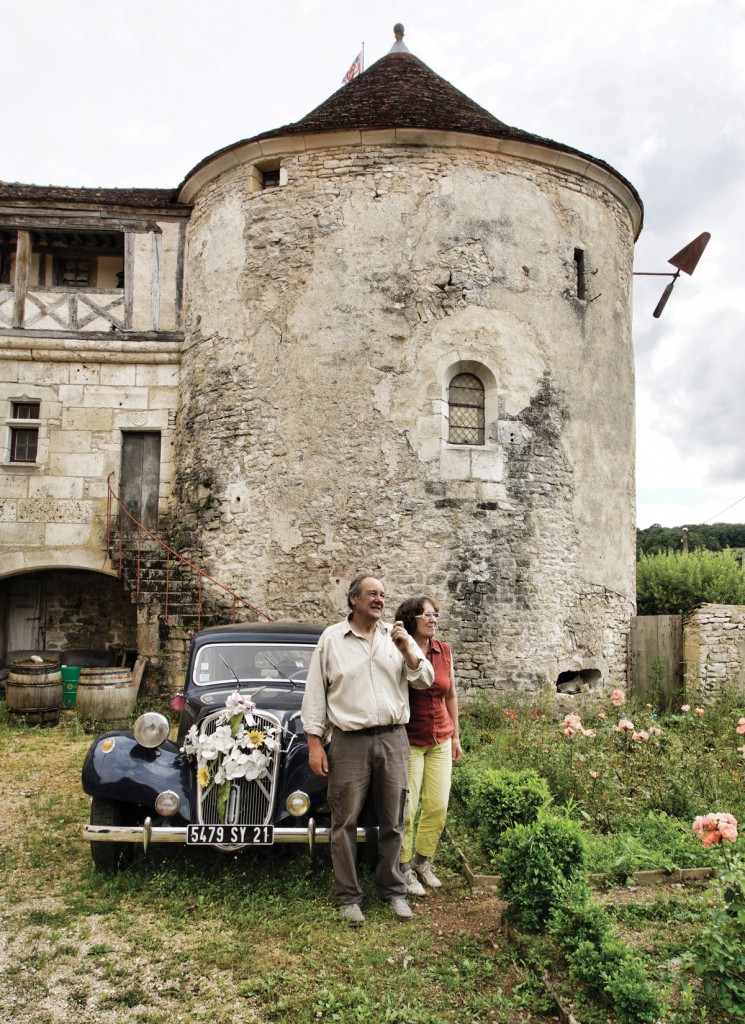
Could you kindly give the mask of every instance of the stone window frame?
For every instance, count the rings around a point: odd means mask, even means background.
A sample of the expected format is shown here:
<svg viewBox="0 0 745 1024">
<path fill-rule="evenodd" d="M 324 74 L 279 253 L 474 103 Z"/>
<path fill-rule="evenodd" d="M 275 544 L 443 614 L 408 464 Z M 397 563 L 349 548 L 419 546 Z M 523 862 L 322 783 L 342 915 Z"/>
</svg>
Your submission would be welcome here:
<svg viewBox="0 0 745 1024">
<path fill-rule="evenodd" d="M 283 165 L 281 159 L 275 158 L 255 162 L 251 167 L 251 193 L 262 193 L 284 187 L 288 184 L 288 174 L 287 167 Z"/>
<path fill-rule="evenodd" d="M 444 446 L 451 449 L 474 448 L 482 449 L 496 446 L 496 426 L 498 418 L 498 387 L 496 375 L 484 362 L 468 359 L 458 359 L 447 366 L 442 374 L 442 388 L 441 405 L 443 416 L 442 441 Z M 449 442 L 450 425 L 449 420 L 450 411 L 449 400 L 449 390 L 452 380 L 463 373 L 475 376 L 481 383 L 484 389 L 484 443 L 478 445 L 458 444 Z"/>
<path fill-rule="evenodd" d="M 439 361 L 439 400 L 436 404 L 440 412 L 440 478 L 444 480 L 498 483 L 502 481 L 504 468 L 503 445 L 498 442 L 499 393 L 497 374 L 482 360 L 460 358 L 454 354 Z M 451 381 L 464 372 L 478 377 L 484 388 L 484 444 L 458 444 L 449 442 L 449 389 Z"/>
</svg>

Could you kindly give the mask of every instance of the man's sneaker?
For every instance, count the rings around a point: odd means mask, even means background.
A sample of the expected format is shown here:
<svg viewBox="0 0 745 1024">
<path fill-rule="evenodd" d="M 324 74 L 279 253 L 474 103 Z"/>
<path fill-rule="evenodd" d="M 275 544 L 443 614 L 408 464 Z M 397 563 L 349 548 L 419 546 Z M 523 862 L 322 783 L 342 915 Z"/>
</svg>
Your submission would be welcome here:
<svg viewBox="0 0 745 1024">
<path fill-rule="evenodd" d="M 412 859 L 412 868 L 421 881 L 432 888 L 436 888 L 441 887 L 441 881 L 436 877 L 428 860 L 424 860 L 420 862 Z"/>
<path fill-rule="evenodd" d="M 405 882 L 408 895 L 419 896 L 426 896 L 426 891 L 413 870 L 410 868 L 402 873 Z"/>
<path fill-rule="evenodd" d="M 402 897 L 393 897 L 388 900 L 389 904 L 397 918 L 402 921 L 413 918 L 413 913 L 406 900 Z"/>
<path fill-rule="evenodd" d="M 364 925 L 365 919 L 359 905 L 355 903 L 340 907 L 340 916 L 347 921 L 350 927 L 360 927 Z"/>
</svg>

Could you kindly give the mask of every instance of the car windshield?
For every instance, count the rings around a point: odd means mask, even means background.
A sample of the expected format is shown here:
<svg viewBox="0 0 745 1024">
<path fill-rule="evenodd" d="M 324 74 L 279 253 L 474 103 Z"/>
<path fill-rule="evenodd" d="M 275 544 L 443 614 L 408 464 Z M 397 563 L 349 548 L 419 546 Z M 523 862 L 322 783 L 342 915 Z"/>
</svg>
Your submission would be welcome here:
<svg viewBox="0 0 745 1024">
<path fill-rule="evenodd" d="M 315 645 L 279 643 L 245 643 L 218 643 L 206 645 L 199 650 L 194 662 L 193 683 L 200 686 L 241 682 L 266 682 L 272 680 L 287 680 L 296 683 L 305 681 L 312 653 Z"/>
</svg>

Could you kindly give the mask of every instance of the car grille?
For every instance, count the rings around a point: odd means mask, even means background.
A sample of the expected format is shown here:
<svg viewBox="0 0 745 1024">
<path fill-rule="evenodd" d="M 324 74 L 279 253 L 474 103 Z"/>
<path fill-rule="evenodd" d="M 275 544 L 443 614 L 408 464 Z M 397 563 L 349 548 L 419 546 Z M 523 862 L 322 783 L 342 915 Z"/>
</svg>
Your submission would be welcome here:
<svg viewBox="0 0 745 1024">
<path fill-rule="evenodd" d="M 275 733 L 277 745 L 274 750 L 265 752 L 269 758 L 268 774 L 262 778 L 254 780 L 239 779 L 231 781 L 231 789 L 224 822 L 218 818 L 217 805 L 218 790 L 213 784 L 204 789 L 198 785 L 197 819 L 200 824 L 226 824 L 248 825 L 271 824 L 272 820 L 279 773 L 281 728 L 279 720 L 267 712 L 253 711 L 257 729 L 263 730 L 272 729 Z M 203 719 L 201 731 L 205 736 L 215 732 L 222 711 Z"/>
</svg>

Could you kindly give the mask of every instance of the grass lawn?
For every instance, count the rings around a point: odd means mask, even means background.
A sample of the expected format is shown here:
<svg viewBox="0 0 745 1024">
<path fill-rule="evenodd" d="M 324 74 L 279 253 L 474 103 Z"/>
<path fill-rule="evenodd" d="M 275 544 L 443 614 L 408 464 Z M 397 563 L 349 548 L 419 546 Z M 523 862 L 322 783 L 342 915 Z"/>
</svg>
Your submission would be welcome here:
<svg viewBox="0 0 745 1024">
<path fill-rule="evenodd" d="M 540 977 L 545 969 L 580 1024 L 615 1024 L 616 1018 L 575 981 L 555 945 L 543 935 L 526 935 L 516 944 L 500 926 L 504 905 L 496 892 L 472 893 L 465 881 L 454 845 L 464 848 L 477 869 L 490 870 L 489 856 L 455 799 L 450 824 L 455 844 L 443 843 L 438 863 L 444 887 L 415 902 L 415 921 L 400 925 L 376 898 L 370 874 L 364 870 L 366 926 L 355 932 L 339 921 L 332 903 L 329 854 L 323 847 L 313 859 L 296 846 L 230 855 L 178 847 L 156 847 L 117 876 L 95 872 L 81 829 L 90 805 L 80 786 L 80 765 L 93 736 L 83 732 L 73 711 L 63 711 L 59 726 L 44 729 L 23 727 L 0 707 L 0 823 L 3 899 L 0 914 L 0 1021 L 16 1024 L 209 1022 L 215 1024 L 246 1022 L 399 1022 L 403 1024 L 541 1024 L 560 1019 Z M 672 800 L 685 812 L 705 813 L 703 786 L 714 786 L 712 800 L 742 791 L 743 773 L 733 748 L 687 730 L 702 723 L 680 722 L 681 744 L 669 732 L 657 747 L 632 748 L 612 733 L 600 743 L 567 746 L 554 715 L 529 709 L 505 716 L 502 708 L 484 704 L 463 715 L 468 748 L 461 771 L 479 772 L 486 764 L 530 764 L 548 778 L 554 805 L 585 824 L 593 869 L 609 871 L 610 886 L 594 893 L 625 944 L 636 949 L 664 1007 L 661 1024 L 739 1021 L 705 998 L 699 982 L 680 964 L 707 911 L 706 883 L 645 888 L 628 885 L 633 870 L 684 860 L 677 867 L 713 862 L 713 854 L 688 836 L 690 825 L 672 817 Z M 678 783 L 686 764 L 676 761 L 686 747 L 709 761 L 686 787 Z M 725 759 L 727 778 L 709 778 L 714 757 Z M 663 790 L 669 799 L 664 812 L 653 811 Z M 673 762 L 663 786 L 662 756 Z M 604 799 L 595 784 L 600 773 L 606 781 Z M 608 831 L 609 815 L 620 829 Z"/>
</svg>

